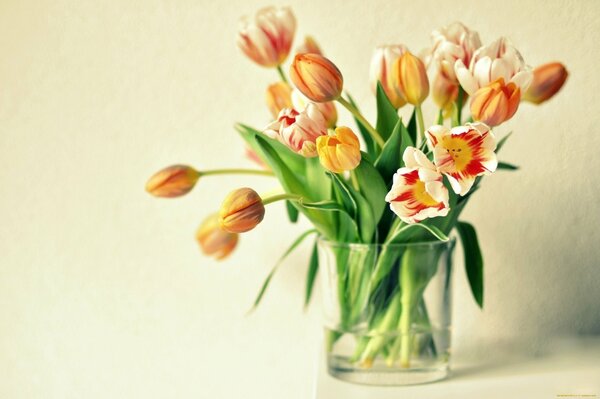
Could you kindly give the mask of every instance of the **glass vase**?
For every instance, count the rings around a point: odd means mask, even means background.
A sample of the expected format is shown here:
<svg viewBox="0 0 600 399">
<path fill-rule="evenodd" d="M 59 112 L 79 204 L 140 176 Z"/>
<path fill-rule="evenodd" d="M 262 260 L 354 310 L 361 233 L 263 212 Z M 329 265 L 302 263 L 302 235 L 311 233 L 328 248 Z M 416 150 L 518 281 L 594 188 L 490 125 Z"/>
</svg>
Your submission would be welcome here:
<svg viewBox="0 0 600 399">
<path fill-rule="evenodd" d="M 432 382 L 445 378 L 449 371 L 451 328 L 451 287 L 452 257 L 456 240 L 418 243 L 381 245 L 331 242 L 321 238 L 318 244 L 318 250 L 321 275 L 325 333 L 325 344 L 328 372 L 332 376 L 349 382 L 372 385 L 405 385 Z"/>
</svg>

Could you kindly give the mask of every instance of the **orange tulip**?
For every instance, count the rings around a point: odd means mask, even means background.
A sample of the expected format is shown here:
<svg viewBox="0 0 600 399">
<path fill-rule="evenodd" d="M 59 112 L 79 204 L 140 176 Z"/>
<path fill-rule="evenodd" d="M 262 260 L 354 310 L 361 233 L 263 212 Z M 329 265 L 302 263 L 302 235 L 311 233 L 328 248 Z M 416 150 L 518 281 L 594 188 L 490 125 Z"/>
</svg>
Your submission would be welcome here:
<svg viewBox="0 0 600 399">
<path fill-rule="evenodd" d="M 196 239 L 201 249 L 205 255 L 214 257 L 218 260 L 224 259 L 234 250 L 237 245 L 239 237 L 237 233 L 233 233 L 227 232 L 221 228 L 218 213 L 214 213 L 206 218 L 199 227 L 196 233 Z"/>
<path fill-rule="evenodd" d="M 162 197 L 167 198 L 178 197 L 187 194 L 195 185 L 200 175 L 200 173 L 191 167 L 184 165 L 174 165 L 163 169 L 153 175 L 148 181 L 145 188 L 147 192 L 157 197 Z"/>
<path fill-rule="evenodd" d="M 568 76 L 568 73 L 564 65 L 558 62 L 553 62 L 537 66 L 533 72 L 533 81 L 523 96 L 523 100 L 531 102 L 535 104 L 540 104 L 548 100 L 556 94 L 563 86 Z"/>
<path fill-rule="evenodd" d="M 268 86 L 266 93 L 266 103 L 274 119 L 278 117 L 280 111 L 285 108 L 291 108 L 292 106 L 291 94 L 292 90 L 288 84 L 284 82 L 278 82 Z"/>
<path fill-rule="evenodd" d="M 425 65 L 422 60 L 408 51 L 407 51 L 394 63 L 393 72 L 393 80 L 396 86 L 399 87 L 407 102 L 416 106 L 420 106 L 429 94 L 429 83 Z"/>
<path fill-rule="evenodd" d="M 312 36 L 306 36 L 304 42 L 297 48 L 296 53 L 301 54 L 306 53 L 310 53 L 314 54 L 323 55 L 323 54 L 320 48 L 317 43 Z"/>
<path fill-rule="evenodd" d="M 296 55 L 290 69 L 290 78 L 297 88 L 307 97 L 311 100 L 318 103 L 332 101 L 340 97 L 343 87 L 343 78 L 341 72 L 331 61 L 324 57 L 317 54 L 304 53 Z"/>
<path fill-rule="evenodd" d="M 499 78 L 487 86 L 483 87 L 476 91 L 471 101 L 471 113 L 474 120 L 483 122 L 490 126 L 496 126 L 510 119 L 516 112 L 518 108 L 520 100 L 520 88 L 513 82 L 505 83 L 503 78 Z"/>
<path fill-rule="evenodd" d="M 335 129 L 334 135 L 322 136 L 318 137 L 316 143 L 319 159 L 323 167 L 334 173 L 343 173 L 341 172 L 355 169 L 359 164 L 361 159 L 360 144 L 358 138 L 350 128 L 342 126 Z"/>
<path fill-rule="evenodd" d="M 241 188 L 231 192 L 225 199 L 222 204 L 219 214 L 220 225 L 226 231 L 232 233 L 242 233 L 254 229 L 262 220 L 265 213 L 265 209 L 261 197 L 253 190 L 249 188 Z"/>
</svg>

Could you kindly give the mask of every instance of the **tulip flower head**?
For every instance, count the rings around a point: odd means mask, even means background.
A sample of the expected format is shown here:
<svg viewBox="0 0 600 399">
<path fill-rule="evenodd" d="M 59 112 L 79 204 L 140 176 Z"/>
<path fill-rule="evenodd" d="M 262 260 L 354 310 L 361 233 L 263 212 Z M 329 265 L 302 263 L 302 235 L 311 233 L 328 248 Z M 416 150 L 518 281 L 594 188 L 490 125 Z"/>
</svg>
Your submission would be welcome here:
<svg viewBox="0 0 600 399">
<path fill-rule="evenodd" d="M 568 73 L 564 65 L 558 62 L 552 62 L 536 67 L 533 72 L 533 80 L 523 97 L 524 100 L 536 104 L 540 104 L 548 100 L 556 94 L 563 86 L 568 76 Z"/>
<path fill-rule="evenodd" d="M 277 118 L 281 110 L 285 108 L 291 108 L 292 106 L 291 94 L 292 90 L 288 84 L 284 82 L 278 82 L 268 86 L 266 93 L 266 103 L 273 117 L 273 118 Z"/>
<path fill-rule="evenodd" d="M 309 53 L 314 54 L 323 55 L 322 51 L 312 36 L 306 36 L 304 42 L 297 48 L 296 53 L 299 54 Z"/>
<path fill-rule="evenodd" d="M 212 256 L 218 260 L 221 260 L 225 258 L 234 250 L 237 245 L 239 237 L 237 233 L 231 233 L 222 229 L 219 221 L 219 217 L 218 213 L 214 213 L 205 219 L 199 227 L 196 233 L 196 239 L 203 253 L 208 256 Z"/>
<path fill-rule="evenodd" d="M 439 171 L 447 176 L 455 193 L 463 196 L 469 192 L 477 176 L 490 174 L 497 169 L 497 160 L 495 152 L 496 142 L 493 134 L 488 126 L 482 123 L 472 123 L 450 129 L 440 125 L 433 126 L 427 130 L 428 145 L 433 149 L 434 161 Z"/>
<path fill-rule="evenodd" d="M 276 120 L 267 127 L 264 133 L 271 138 L 276 139 L 288 147 L 293 151 L 305 157 L 313 157 L 317 155 L 316 146 L 316 141 L 318 137 L 327 135 L 327 126 L 325 118 L 314 103 L 309 103 L 303 111 L 299 112 L 294 109 L 290 108 L 283 109 Z"/>
<path fill-rule="evenodd" d="M 297 88 L 309 99 L 317 103 L 333 101 L 340 97 L 343 87 L 343 78 L 341 73 L 337 67 L 328 59 L 318 54 L 305 53 L 296 55 L 290 69 L 290 78 Z"/>
<path fill-rule="evenodd" d="M 435 78 L 433 83 L 432 90 L 432 96 L 435 103 L 441 110 L 443 110 L 445 115 L 450 113 L 452 109 L 454 103 L 458 97 L 459 87 L 457 84 L 455 84 L 446 78 L 442 73 L 438 73 Z"/>
<path fill-rule="evenodd" d="M 459 60 L 465 65 L 470 65 L 471 60 L 475 51 L 481 47 L 481 41 L 477 32 L 469 29 L 460 22 L 455 22 L 432 33 L 433 46 L 432 53 L 432 59 L 437 66 L 440 74 L 452 83 L 459 84 L 454 70 L 456 62 Z"/>
<path fill-rule="evenodd" d="M 398 87 L 407 102 L 416 106 L 420 106 L 429 94 L 429 83 L 425 65 L 421 59 L 408 51 L 406 51 L 403 55 L 396 60 L 393 67 L 393 74 L 392 78 L 394 86 Z"/>
<path fill-rule="evenodd" d="M 447 215 L 449 211 L 449 198 L 448 191 L 443 183 L 443 178 L 434 165 L 421 151 L 413 147 L 407 147 L 403 155 L 405 167 L 401 168 L 394 174 L 392 187 L 384 199 L 390 203 L 390 208 L 405 223 L 413 224 L 428 218 Z"/>
<path fill-rule="evenodd" d="M 290 51 L 296 27 L 296 20 L 290 8 L 286 7 L 268 7 L 259 10 L 253 21 L 246 17 L 242 18 L 237 36 L 237 45 L 249 58 L 258 64 L 265 67 L 276 67 L 283 63 L 287 57 Z"/>
<path fill-rule="evenodd" d="M 521 95 L 519 87 L 512 81 L 505 85 L 503 77 L 499 79 L 487 86 L 481 88 L 472 96 L 470 108 L 474 121 L 480 121 L 490 126 L 497 126 L 511 118 L 517 111 L 520 101 Z"/>
<path fill-rule="evenodd" d="M 200 173 L 190 166 L 184 165 L 174 165 L 163 169 L 153 175 L 148 181 L 145 188 L 147 192 L 156 197 L 170 198 L 182 196 L 192 190 L 200 176 Z"/>
<path fill-rule="evenodd" d="M 219 213 L 219 219 L 220 225 L 226 232 L 235 233 L 242 233 L 251 230 L 257 226 L 264 218 L 265 210 L 261 197 L 253 190 L 249 188 L 241 188 L 231 192 L 225 199 L 222 204 Z"/>
<path fill-rule="evenodd" d="M 397 87 L 393 78 L 393 67 L 395 62 L 408 50 L 404 45 L 387 45 L 376 48 L 371 60 L 370 73 L 370 78 L 371 88 L 374 94 L 376 93 L 377 83 L 380 83 L 384 91 L 394 108 L 398 109 L 406 104 L 406 100 L 398 87 Z"/>
<path fill-rule="evenodd" d="M 480 48 L 474 54 L 469 65 L 467 65 L 460 60 L 457 60 L 455 67 L 456 76 L 462 87 L 470 96 L 474 95 L 476 91 L 482 87 L 486 86 L 500 78 L 503 78 L 505 82 L 514 82 L 520 89 L 522 93 L 528 88 L 533 76 L 531 69 L 526 65 L 521 55 L 515 47 L 505 38 L 500 38 L 491 44 Z"/>
<path fill-rule="evenodd" d="M 361 158 L 360 143 L 354 132 L 350 128 L 343 126 L 336 128 L 334 134 L 319 137 L 316 144 L 320 162 L 326 169 L 334 173 L 341 173 L 345 171 L 349 171 L 354 169 L 359 165 Z"/>
<path fill-rule="evenodd" d="M 318 103 L 313 102 L 301 93 L 298 89 L 294 89 L 291 94 L 291 98 L 292 108 L 299 112 L 304 111 L 309 103 L 314 104 L 324 117 L 326 121 L 327 128 L 332 128 L 336 126 L 338 116 L 336 108 L 334 102 L 330 102 Z"/>
</svg>

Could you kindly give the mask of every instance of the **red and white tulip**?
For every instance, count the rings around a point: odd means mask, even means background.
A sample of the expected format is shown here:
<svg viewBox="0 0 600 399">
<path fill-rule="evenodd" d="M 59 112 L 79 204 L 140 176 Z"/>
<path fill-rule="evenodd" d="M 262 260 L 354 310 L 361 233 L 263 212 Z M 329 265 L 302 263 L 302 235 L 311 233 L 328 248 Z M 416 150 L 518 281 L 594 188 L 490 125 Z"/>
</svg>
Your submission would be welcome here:
<svg viewBox="0 0 600 399">
<path fill-rule="evenodd" d="M 468 65 L 459 59 L 454 66 L 456 76 L 464 90 L 471 96 L 479 89 L 486 86 L 502 77 L 506 83 L 513 82 L 519 87 L 521 92 L 525 91 L 531 83 L 533 76 L 531 68 L 527 66 L 518 50 L 505 38 L 500 38 L 489 45 L 482 47 L 476 51 Z"/>
<path fill-rule="evenodd" d="M 495 171 L 497 167 L 497 160 L 495 152 L 496 146 L 496 140 L 489 127 L 482 123 L 472 123 L 450 129 L 440 125 L 431 126 L 426 132 L 429 145 L 433 149 L 434 161 L 439 171 L 447 176 L 455 193 L 463 196 L 468 193 L 474 182 L 476 177 L 489 174 Z"/>
<path fill-rule="evenodd" d="M 380 83 L 385 93 L 393 106 L 397 109 L 406 104 L 406 101 L 398 86 L 394 84 L 392 69 L 396 61 L 408 50 L 404 45 L 388 45 L 377 47 L 371 59 L 370 72 L 370 79 L 371 89 L 375 95 L 378 81 Z"/>
<path fill-rule="evenodd" d="M 290 108 L 283 109 L 276 120 L 268 126 L 264 132 L 267 136 L 278 140 L 295 152 L 305 157 L 313 157 L 317 155 L 316 141 L 318 137 L 327 135 L 327 123 L 325 118 L 314 103 L 309 103 L 303 111 L 299 112 L 294 109 Z"/>
<path fill-rule="evenodd" d="M 241 19 L 237 37 L 237 45 L 249 58 L 258 64 L 265 67 L 276 67 L 282 64 L 289 55 L 296 27 L 296 21 L 294 15 L 289 7 L 267 7 L 258 11 L 253 21 L 247 17 Z"/>
<path fill-rule="evenodd" d="M 390 205 L 390 209 L 406 223 L 413 224 L 428 218 L 448 215 L 449 209 L 449 198 L 448 191 L 443 183 L 443 178 L 433 163 L 419 150 L 413 147 L 409 147 L 404 151 L 403 158 L 406 167 L 401 168 L 394 174 L 392 187 L 385 199 Z"/>
<path fill-rule="evenodd" d="M 455 22 L 432 33 L 433 46 L 432 53 L 432 61 L 436 64 L 441 75 L 452 83 L 457 84 L 458 80 L 454 70 L 456 62 L 460 60 L 465 65 L 470 65 L 471 60 L 475 51 L 481 47 L 481 41 L 479 35 L 476 31 L 472 31 L 460 22 Z"/>
</svg>

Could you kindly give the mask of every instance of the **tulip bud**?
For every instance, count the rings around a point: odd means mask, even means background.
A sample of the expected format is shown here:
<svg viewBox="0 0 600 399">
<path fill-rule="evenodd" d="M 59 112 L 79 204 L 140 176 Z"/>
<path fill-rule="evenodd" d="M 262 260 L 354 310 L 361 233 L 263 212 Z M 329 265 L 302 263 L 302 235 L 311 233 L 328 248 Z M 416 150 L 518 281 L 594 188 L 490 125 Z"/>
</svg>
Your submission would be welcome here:
<svg viewBox="0 0 600 399">
<path fill-rule="evenodd" d="M 163 169 L 153 175 L 148 181 L 145 188 L 147 192 L 157 197 L 163 197 L 167 198 L 178 197 L 187 194 L 195 185 L 200 175 L 200 173 L 191 167 L 184 165 L 174 165 Z"/>
<path fill-rule="evenodd" d="M 372 56 L 370 70 L 370 77 L 371 89 L 375 95 L 378 81 L 380 83 L 391 104 L 397 109 L 405 105 L 406 101 L 403 95 L 395 84 L 393 77 L 393 67 L 395 62 L 408 50 L 404 45 L 388 45 L 378 47 Z"/>
<path fill-rule="evenodd" d="M 408 51 L 407 51 L 394 63 L 393 77 L 395 84 L 399 87 L 407 102 L 418 107 L 425 100 L 429 93 L 429 82 L 426 72 L 426 68 L 422 60 Z"/>
<path fill-rule="evenodd" d="M 555 95 L 563 86 L 568 76 L 568 73 L 564 65 L 558 62 L 553 62 L 537 66 L 533 72 L 533 81 L 524 95 L 523 100 L 531 102 L 535 104 L 540 104 L 546 101 Z"/>
<path fill-rule="evenodd" d="M 287 7 L 267 7 L 258 11 L 255 17 L 254 21 L 244 18 L 241 21 L 237 37 L 237 43 L 239 48 L 252 60 L 258 64 L 265 67 L 277 67 L 286 59 L 290 51 L 293 38 L 296 26 L 296 20 L 291 10 Z"/>
<path fill-rule="evenodd" d="M 297 88 L 292 91 L 291 98 L 292 106 L 296 111 L 301 112 L 305 110 L 309 103 L 315 104 L 315 106 L 321 113 L 325 119 L 327 128 L 332 128 L 336 125 L 338 116 L 336 108 L 334 102 L 314 103 L 301 93 Z"/>
<path fill-rule="evenodd" d="M 196 233 L 196 239 L 201 249 L 205 255 L 215 257 L 218 261 L 225 258 L 236 248 L 238 241 L 238 234 L 227 232 L 221 228 L 219 221 L 219 217 L 217 213 L 215 213 L 206 218 L 199 227 Z"/>
<path fill-rule="evenodd" d="M 268 86 L 266 93 L 266 103 L 270 111 L 273 116 L 273 118 L 277 118 L 280 111 L 285 108 L 291 108 L 292 106 L 291 95 L 292 89 L 287 83 L 283 82 L 278 82 Z"/>
<path fill-rule="evenodd" d="M 303 44 L 302 44 L 297 48 L 296 53 L 299 54 L 310 53 L 314 54 L 323 55 L 323 54 L 320 48 L 317 43 L 312 36 L 306 36 Z"/>
<path fill-rule="evenodd" d="M 226 231 L 232 233 L 242 233 L 251 230 L 261 222 L 265 213 L 265 209 L 261 197 L 253 190 L 249 188 L 241 188 L 231 192 L 225 199 L 222 204 L 219 214 L 221 227 Z"/>
<path fill-rule="evenodd" d="M 335 129 L 334 135 L 322 136 L 317 139 L 317 151 L 319 155 L 319 159 L 322 166 L 334 173 L 343 173 L 341 172 L 355 169 L 359 164 L 361 159 L 360 144 L 358 138 L 350 128 L 342 126 Z"/>
<path fill-rule="evenodd" d="M 440 73 L 435 77 L 432 88 L 432 96 L 435 103 L 445 114 L 449 113 L 452 109 L 452 105 L 456 100 L 458 96 L 459 86 L 453 83 L 447 79 Z"/>
<path fill-rule="evenodd" d="M 245 154 L 246 158 L 253 162 L 260 167 L 264 169 L 269 169 L 269 168 L 253 149 L 247 146 L 245 148 Z"/>
<path fill-rule="evenodd" d="M 499 78 L 487 86 L 481 88 L 475 92 L 471 101 L 471 112 L 474 120 L 483 122 L 490 126 L 496 126 L 510 119 L 516 112 L 518 108 L 520 100 L 520 87 L 512 81 L 505 85 L 503 78 Z"/>
<path fill-rule="evenodd" d="M 290 68 L 290 78 L 297 88 L 308 98 L 313 101 L 318 103 L 332 101 L 340 97 L 343 87 L 343 78 L 341 73 L 337 67 L 328 59 L 317 54 L 297 54 Z"/>
</svg>

